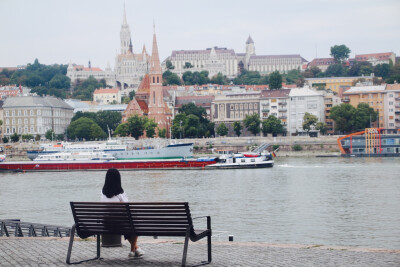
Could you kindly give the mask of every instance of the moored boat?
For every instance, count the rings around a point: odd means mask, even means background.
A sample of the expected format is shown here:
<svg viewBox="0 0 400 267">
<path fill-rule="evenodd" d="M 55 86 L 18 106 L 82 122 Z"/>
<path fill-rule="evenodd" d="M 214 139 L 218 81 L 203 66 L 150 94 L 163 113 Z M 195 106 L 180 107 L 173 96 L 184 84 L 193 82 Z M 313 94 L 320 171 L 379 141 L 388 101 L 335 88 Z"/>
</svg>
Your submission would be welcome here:
<svg viewBox="0 0 400 267">
<path fill-rule="evenodd" d="M 216 163 L 214 164 L 207 165 L 207 168 L 226 169 L 235 169 L 256 168 L 264 168 L 273 167 L 274 163 L 273 157 L 273 153 L 258 153 L 256 156 L 256 153 L 236 153 L 238 154 L 225 155 L 220 157 L 216 159 Z"/>
<path fill-rule="evenodd" d="M 83 151 L 85 152 L 65 152 L 46 154 L 40 155 L 36 158 L 34 159 L 35 163 L 37 161 L 78 161 L 97 160 L 113 160 L 116 158 L 111 155 L 101 151 L 97 152 L 89 152 Z"/>
<path fill-rule="evenodd" d="M 354 133 L 338 138 L 337 142 L 342 155 L 346 157 L 400 157 L 400 135 L 397 130 L 397 133 L 389 133 L 388 129 L 378 128 L 367 128 L 363 131 Z"/>
</svg>

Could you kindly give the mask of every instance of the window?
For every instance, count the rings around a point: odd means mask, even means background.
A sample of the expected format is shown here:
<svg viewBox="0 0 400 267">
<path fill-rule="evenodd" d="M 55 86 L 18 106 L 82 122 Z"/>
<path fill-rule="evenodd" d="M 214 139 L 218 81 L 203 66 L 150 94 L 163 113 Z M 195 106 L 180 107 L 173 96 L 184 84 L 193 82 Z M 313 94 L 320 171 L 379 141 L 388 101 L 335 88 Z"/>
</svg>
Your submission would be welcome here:
<svg viewBox="0 0 400 267">
<path fill-rule="evenodd" d="M 18 116 L 21 116 L 21 110 L 18 110 Z"/>
<path fill-rule="evenodd" d="M 12 114 L 12 116 L 15 116 L 15 111 L 13 109 Z"/>
<path fill-rule="evenodd" d="M 6 116 L 9 116 L 9 111 L 6 111 Z"/>
</svg>

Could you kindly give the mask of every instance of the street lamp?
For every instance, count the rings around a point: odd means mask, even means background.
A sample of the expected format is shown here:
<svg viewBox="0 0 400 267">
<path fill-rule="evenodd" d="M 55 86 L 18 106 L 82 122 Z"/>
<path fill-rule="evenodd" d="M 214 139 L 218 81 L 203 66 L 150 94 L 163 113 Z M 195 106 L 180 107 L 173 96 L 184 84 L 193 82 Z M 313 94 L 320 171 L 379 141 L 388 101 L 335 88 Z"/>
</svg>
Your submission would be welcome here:
<svg viewBox="0 0 400 267">
<path fill-rule="evenodd" d="M 182 121 L 180 121 L 180 139 L 182 139 Z"/>
</svg>

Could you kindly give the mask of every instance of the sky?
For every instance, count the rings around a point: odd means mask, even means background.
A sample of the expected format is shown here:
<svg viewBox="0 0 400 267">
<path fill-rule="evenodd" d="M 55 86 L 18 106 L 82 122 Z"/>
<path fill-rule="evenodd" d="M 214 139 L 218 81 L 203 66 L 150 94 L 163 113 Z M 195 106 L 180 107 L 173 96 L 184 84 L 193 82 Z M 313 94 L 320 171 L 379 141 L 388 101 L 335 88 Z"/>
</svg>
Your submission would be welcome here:
<svg viewBox="0 0 400 267">
<path fill-rule="evenodd" d="M 130 27 L 134 53 L 140 53 L 144 44 L 150 54 L 151 48 L 154 22 L 161 62 L 175 50 L 189 50 L 204 49 L 215 46 L 234 49 L 237 54 L 245 51 L 245 42 L 250 34 L 254 42 L 257 55 L 274 55 L 299 54 L 309 61 L 316 57 L 329 57 L 331 46 L 344 44 L 350 48 L 352 57 L 357 54 L 384 52 L 394 52 L 400 57 L 400 20 L 398 16 L 400 9 L 400 0 L 216 0 L 150 0 L 144 1 L 134 0 L 0 0 L 0 67 L 11 67 L 33 63 L 36 57 L 42 64 L 66 64 L 70 62 L 87 66 L 89 59 L 94 67 L 104 68 L 109 64 L 114 68 L 116 55 L 120 50 L 119 35 L 123 17 L 123 6 L 126 6 L 127 21 Z"/>
</svg>

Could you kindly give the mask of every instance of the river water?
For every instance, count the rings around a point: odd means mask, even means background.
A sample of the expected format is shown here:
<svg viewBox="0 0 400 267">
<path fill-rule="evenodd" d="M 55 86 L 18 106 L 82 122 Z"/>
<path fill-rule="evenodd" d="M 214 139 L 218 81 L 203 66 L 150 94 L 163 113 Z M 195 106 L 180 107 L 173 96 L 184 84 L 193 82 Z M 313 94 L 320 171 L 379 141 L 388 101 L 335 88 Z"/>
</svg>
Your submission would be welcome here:
<svg viewBox="0 0 400 267">
<path fill-rule="evenodd" d="M 212 215 L 212 226 L 217 238 L 227 242 L 227 235 L 233 235 L 235 241 L 250 241 L 279 243 L 369 247 L 374 248 L 400 249 L 400 158 L 281 158 L 277 157 L 274 168 L 262 169 L 221 170 L 137 171 L 122 171 L 122 185 L 131 201 L 189 201 L 193 216 Z M 96 172 L 61 172 L 0 174 L 0 219 L 20 219 L 24 221 L 69 226 L 74 223 L 68 201 L 99 201 L 106 171 Z"/>
</svg>

